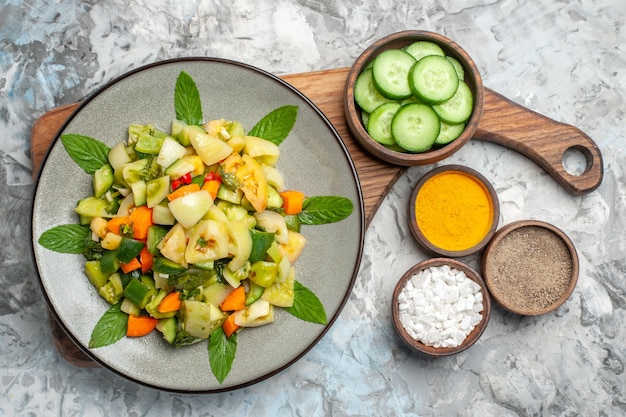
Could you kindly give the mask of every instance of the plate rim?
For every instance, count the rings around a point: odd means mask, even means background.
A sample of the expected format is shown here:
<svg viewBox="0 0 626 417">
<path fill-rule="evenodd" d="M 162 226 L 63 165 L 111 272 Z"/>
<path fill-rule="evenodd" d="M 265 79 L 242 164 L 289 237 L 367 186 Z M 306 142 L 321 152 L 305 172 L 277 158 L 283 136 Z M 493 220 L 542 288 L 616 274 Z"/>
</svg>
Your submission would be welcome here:
<svg viewBox="0 0 626 417">
<path fill-rule="evenodd" d="M 76 347 L 80 349 L 90 359 L 101 367 L 125 379 L 146 387 L 173 393 L 182 393 L 205 394 L 226 392 L 241 389 L 264 381 L 290 367 L 301 359 L 319 343 L 335 323 L 343 310 L 353 291 L 354 286 L 359 273 L 363 255 L 366 229 L 365 224 L 365 209 L 363 193 L 358 174 L 353 160 L 341 136 L 329 119 L 308 97 L 291 84 L 274 74 L 262 69 L 246 63 L 228 59 L 213 57 L 198 57 L 193 56 L 161 60 L 146 64 L 122 73 L 108 81 L 80 100 L 79 104 L 65 121 L 54 136 L 41 160 L 34 183 L 30 209 L 31 209 L 30 233 L 31 237 L 30 250 L 38 285 L 45 300 L 49 318 L 54 320 Z M 56 310 L 47 293 L 39 268 L 35 247 L 37 243 L 34 233 L 35 213 L 35 207 L 39 190 L 40 181 L 51 152 L 57 145 L 62 134 L 68 126 L 89 103 L 116 84 L 136 74 L 159 67 L 184 62 L 210 62 L 236 66 L 259 74 L 289 90 L 305 102 L 317 115 L 330 130 L 341 149 L 355 181 L 359 216 L 358 222 L 359 240 L 356 261 L 346 291 L 333 316 L 329 318 L 324 328 L 309 345 L 290 360 L 265 374 L 245 382 L 223 388 L 211 389 L 181 389 L 161 386 L 143 381 L 126 374 L 101 360 L 79 341 L 66 326 Z"/>
</svg>

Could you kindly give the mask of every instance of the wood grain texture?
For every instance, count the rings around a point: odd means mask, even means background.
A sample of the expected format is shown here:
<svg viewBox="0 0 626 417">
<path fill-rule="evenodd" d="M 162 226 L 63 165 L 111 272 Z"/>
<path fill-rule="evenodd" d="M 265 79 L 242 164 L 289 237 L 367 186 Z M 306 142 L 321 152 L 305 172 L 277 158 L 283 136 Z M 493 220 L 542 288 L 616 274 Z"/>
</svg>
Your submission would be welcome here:
<svg viewBox="0 0 626 417">
<path fill-rule="evenodd" d="M 571 194 L 580 195 L 594 190 L 600 185 L 603 175 L 602 157 L 598 148 L 591 138 L 575 127 L 552 120 L 518 105 L 485 87 L 484 94 L 484 112 L 473 138 L 495 142 L 520 152 L 535 161 L 549 173 Z M 337 130 L 353 160 L 362 190 L 364 202 L 364 212 L 367 226 L 389 190 L 407 167 L 396 166 L 372 157 L 355 141 L 346 124 L 343 107 L 343 91 L 349 68 L 288 75 L 281 77 L 309 98 L 326 116 Z M 31 136 L 31 155 L 35 179 L 48 150 L 64 124 L 80 104 L 76 103 L 56 108 L 45 114 L 34 124 Z M 98 366 L 64 333 L 50 312 L 50 323 L 56 348 L 69 363 L 81 367 Z M 578 149 L 588 160 L 587 170 L 583 175 L 574 176 L 567 173 L 561 163 L 564 152 L 570 148 Z"/>
</svg>

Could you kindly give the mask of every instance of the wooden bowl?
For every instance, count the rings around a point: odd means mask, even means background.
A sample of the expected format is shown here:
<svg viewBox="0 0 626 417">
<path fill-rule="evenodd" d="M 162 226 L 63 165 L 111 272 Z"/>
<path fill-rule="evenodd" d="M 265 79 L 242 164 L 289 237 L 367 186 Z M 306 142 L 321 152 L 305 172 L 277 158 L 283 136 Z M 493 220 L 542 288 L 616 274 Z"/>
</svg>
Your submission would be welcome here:
<svg viewBox="0 0 626 417">
<path fill-rule="evenodd" d="M 453 259 L 439 258 L 432 258 L 415 265 L 406 272 L 397 283 L 392 296 L 392 315 L 394 327 L 396 331 L 405 344 L 414 351 L 433 357 L 440 357 L 455 354 L 464 351 L 475 343 L 483 333 L 487 326 L 490 316 L 491 310 L 491 306 L 489 294 L 484 282 L 477 272 L 467 265 L 459 261 Z M 478 284 L 483 297 L 483 302 L 482 319 L 470 332 L 459 346 L 453 347 L 433 347 L 413 338 L 403 325 L 400 319 L 400 311 L 398 298 L 408 281 L 416 274 L 431 267 L 439 267 L 447 265 L 451 268 L 464 272 L 467 277 Z"/>
<path fill-rule="evenodd" d="M 484 248 L 492 238 L 496 230 L 500 214 L 499 202 L 496 191 L 488 180 L 477 171 L 463 165 L 445 165 L 434 169 L 423 176 L 413 189 L 410 199 L 408 210 L 409 228 L 413 236 L 422 247 L 433 254 L 446 257 L 460 257 L 472 254 Z M 448 192 L 460 201 L 468 196 L 458 185 L 450 185 L 445 189 L 435 185 L 432 179 L 441 179 L 441 175 L 455 175 L 460 178 L 467 187 L 471 187 L 482 197 L 480 201 L 467 201 L 457 209 L 461 212 L 459 218 L 462 218 L 464 208 L 483 211 L 482 222 L 470 221 L 455 221 L 453 216 L 460 213 L 444 198 L 443 190 Z M 435 214 L 439 217 L 430 218 L 430 222 L 437 221 L 447 227 L 446 230 L 450 231 L 445 242 L 438 241 L 424 228 L 426 223 L 430 223 L 427 219 L 418 220 L 418 212 L 424 211 L 423 204 L 418 203 L 418 196 L 425 186 L 436 187 L 442 199 L 431 202 L 442 206 Z M 482 228 L 482 236 L 475 240 L 469 240 L 471 228 Z M 445 224 L 444 218 L 449 213 L 449 223 Z M 456 235 L 452 233 L 452 229 L 458 229 Z M 482 206 L 488 203 L 488 208 Z"/>
<path fill-rule="evenodd" d="M 541 221 L 525 220 L 511 223 L 498 230 L 483 254 L 481 265 L 485 281 L 491 295 L 497 303 L 505 309 L 516 314 L 532 316 L 544 314 L 554 310 L 560 306 L 570 297 L 577 283 L 579 268 L 578 256 L 575 247 L 566 234 L 556 227 Z"/>
<path fill-rule="evenodd" d="M 444 159 L 460 149 L 473 135 L 479 124 L 483 111 L 484 93 L 482 79 L 476 65 L 472 59 L 457 43 L 446 37 L 436 33 L 424 31 L 404 31 L 389 35 L 375 42 L 364 51 L 357 59 L 349 71 L 344 88 L 344 112 L 348 128 L 364 149 L 374 156 L 389 163 L 404 166 L 416 166 L 432 164 Z M 431 41 L 439 45 L 447 56 L 451 56 L 459 61 L 463 67 L 465 75 L 465 81 L 473 93 L 474 103 L 473 111 L 462 134 L 449 144 L 421 153 L 413 153 L 394 151 L 380 144 L 371 138 L 363 125 L 361 111 L 355 101 L 354 96 L 354 87 L 357 77 L 376 56 L 385 50 L 405 47 L 416 41 Z"/>
</svg>

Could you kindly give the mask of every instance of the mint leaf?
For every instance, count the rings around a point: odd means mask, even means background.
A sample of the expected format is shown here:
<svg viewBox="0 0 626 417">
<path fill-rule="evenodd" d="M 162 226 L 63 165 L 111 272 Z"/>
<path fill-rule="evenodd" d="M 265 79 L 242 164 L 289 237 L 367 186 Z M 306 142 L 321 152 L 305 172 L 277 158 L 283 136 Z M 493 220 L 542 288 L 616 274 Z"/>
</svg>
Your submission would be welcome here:
<svg viewBox="0 0 626 417">
<path fill-rule="evenodd" d="M 327 317 L 323 305 L 317 296 L 310 290 L 298 281 L 295 281 L 294 286 L 294 301 L 292 306 L 284 309 L 289 313 L 298 318 L 305 321 L 314 323 L 323 324 L 327 324 Z"/>
<path fill-rule="evenodd" d="M 212 372 L 218 381 L 222 383 L 229 373 L 232 367 L 236 352 L 237 346 L 237 334 L 235 333 L 228 337 L 227 338 L 222 328 L 220 326 L 212 332 L 209 338 L 208 346 L 209 360 Z"/>
<path fill-rule="evenodd" d="M 174 103 L 176 119 L 190 125 L 199 125 L 203 123 L 203 116 L 200 96 L 198 90 L 194 81 L 190 75 L 184 71 L 181 71 L 179 75 L 175 86 Z"/>
<path fill-rule="evenodd" d="M 67 224 L 54 227 L 44 232 L 37 242 L 44 247 L 51 250 L 62 253 L 76 254 L 80 254 L 84 252 L 86 246 L 86 242 L 90 234 L 89 227 L 76 224 Z"/>
<path fill-rule="evenodd" d="M 99 320 L 92 332 L 89 344 L 89 348 L 95 348 L 110 345 L 122 339 L 126 335 L 128 315 L 120 310 L 121 301 L 110 307 Z"/>
<path fill-rule="evenodd" d="M 287 106 L 280 107 L 272 111 L 261 119 L 252 129 L 248 134 L 251 136 L 255 136 L 269 141 L 278 146 L 287 137 L 294 125 L 297 117 L 298 107 L 296 106 L 287 105 Z"/>
<path fill-rule="evenodd" d="M 317 225 L 338 222 L 348 217 L 353 212 L 353 204 L 351 200 L 345 197 L 333 196 L 314 196 L 306 199 L 303 204 L 303 208 L 302 212 L 298 213 L 298 217 L 301 223 L 307 225 Z"/>
<path fill-rule="evenodd" d="M 91 175 L 104 165 L 109 163 L 108 160 L 109 147 L 95 139 L 86 136 L 75 134 L 65 134 L 61 136 L 61 140 L 68 154 L 84 171 Z"/>
</svg>

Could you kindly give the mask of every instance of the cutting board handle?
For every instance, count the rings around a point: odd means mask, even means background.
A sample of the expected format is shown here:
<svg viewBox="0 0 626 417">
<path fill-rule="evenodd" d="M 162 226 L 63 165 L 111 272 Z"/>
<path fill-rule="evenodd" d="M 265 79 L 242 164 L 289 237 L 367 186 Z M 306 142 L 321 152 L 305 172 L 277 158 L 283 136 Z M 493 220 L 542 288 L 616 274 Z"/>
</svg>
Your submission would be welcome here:
<svg viewBox="0 0 626 417">
<path fill-rule="evenodd" d="M 543 168 L 570 193 L 574 195 L 581 195 L 591 192 L 600 186 L 603 176 L 603 165 L 601 153 L 595 142 L 581 130 L 573 126 L 555 121 L 519 105 L 493 91 L 485 89 L 485 101 L 483 115 L 473 138 L 494 142 L 515 150 L 530 158 Z M 571 150 L 578 151 L 586 158 L 586 167 L 582 175 L 574 175 L 567 172 L 563 165 L 563 159 L 566 153 Z"/>
</svg>

